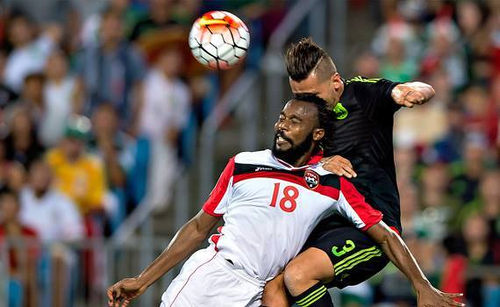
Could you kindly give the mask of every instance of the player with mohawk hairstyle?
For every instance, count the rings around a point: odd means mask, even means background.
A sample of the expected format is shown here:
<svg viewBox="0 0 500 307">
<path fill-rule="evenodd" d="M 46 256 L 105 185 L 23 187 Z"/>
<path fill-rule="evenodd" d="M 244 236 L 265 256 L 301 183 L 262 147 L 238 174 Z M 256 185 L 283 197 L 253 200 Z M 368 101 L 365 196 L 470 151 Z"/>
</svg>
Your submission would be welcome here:
<svg viewBox="0 0 500 307">
<path fill-rule="evenodd" d="M 384 79 L 357 77 L 346 80 L 341 77 L 331 57 L 309 38 L 305 38 L 288 48 L 285 58 L 291 88 L 294 95 L 313 94 L 323 98 L 334 114 L 330 120 L 334 125 L 329 146 L 325 151 L 325 155 L 324 168 L 338 175 L 350 178 L 355 187 L 366 197 L 368 203 L 384 214 L 383 220 L 391 229 L 391 235 L 381 243 L 356 229 L 337 216 L 330 217 L 321 222 L 312 233 L 304 247 L 304 251 L 288 264 L 283 274 L 267 285 L 263 300 L 265 305 L 273 306 L 288 306 L 288 301 L 285 292 L 285 284 L 298 306 L 332 306 L 331 299 L 321 302 L 305 303 L 300 298 L 322 286 L 343 288 L 366 280 L 381 270 L 392 258 L 385 245 L 391 240 L 400 240 L 401 229 L 399 197 L 394 164 L 392 130 L 394 113 L 402 106 L 411 108 L 429 101 L 434 95 L 434 90 L 430 85 L 420 82 L 398 83 Z M 436 297 L 447 296 L 447 304 L 451 305 L 460 304 L 438 290 L 429 287 L 428 281 L 420 278 L 412 281 L 417 293 L 418 306 L 431 306 Z M 399 268 L 404 272 L 413 263 L 403 263 Z"/>
</svg>

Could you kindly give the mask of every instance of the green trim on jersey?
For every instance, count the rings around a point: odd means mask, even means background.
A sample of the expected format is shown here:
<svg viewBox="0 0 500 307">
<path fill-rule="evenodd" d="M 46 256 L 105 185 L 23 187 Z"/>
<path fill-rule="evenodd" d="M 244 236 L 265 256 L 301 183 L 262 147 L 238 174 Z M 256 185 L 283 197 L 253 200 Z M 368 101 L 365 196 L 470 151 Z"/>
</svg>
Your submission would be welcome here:
<svg viewBox="0 0 500 307">
<path fill-rule="evenodd" d="M 348 116 L 348 112 L 346 108 L 340 103 L 342 102 L 338 102 L 333 109 L 333 111 L 336 115 L 336 119 L 337 119 L 341 120 L 346 118 Z"/>
<path fill-rule="evenodd" d="M 345 83 L 348 84 L 352 82 L 360 82 L 371 83 L 375 83 L 382 79 L 383 78 L 367 78 L 360 76 L 356 76 L 356 77 L 346 80 Z"/>
</svg>

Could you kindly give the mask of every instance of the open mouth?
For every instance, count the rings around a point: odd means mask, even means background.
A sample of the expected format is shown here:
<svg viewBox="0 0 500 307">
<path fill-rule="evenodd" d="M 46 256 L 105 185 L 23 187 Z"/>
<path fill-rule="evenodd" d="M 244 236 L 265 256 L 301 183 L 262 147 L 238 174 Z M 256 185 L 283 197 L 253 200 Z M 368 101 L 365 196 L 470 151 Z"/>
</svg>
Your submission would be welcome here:
<svg viewBox="0 0 500 307">
<path fill-rule="evenodd" d="M 286 144 L 290 144 L 291 146 L 292 142 L 289 139 L 281 134 L 277 134 L 276 139 L 276 144 L 280 146 Z"/>
</svg>

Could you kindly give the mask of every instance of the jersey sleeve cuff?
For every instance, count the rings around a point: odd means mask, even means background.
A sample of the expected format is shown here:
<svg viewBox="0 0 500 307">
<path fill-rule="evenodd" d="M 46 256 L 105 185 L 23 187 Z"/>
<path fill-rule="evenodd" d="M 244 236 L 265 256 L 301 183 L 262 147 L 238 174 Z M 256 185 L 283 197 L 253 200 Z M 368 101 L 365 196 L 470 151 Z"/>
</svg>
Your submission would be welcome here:
<svg viewBox="0 0 500 307">
<path fill-rule="evenodd" d="M 375 218 L 369 223 L 364 226 L 361 230 L 364 232 L 366 232 L 368 229 L 377 224 L 381 221 L 382 221 L 383 216 L 381 213 L 379 216 Z"/>
<path fill-rule="evenodd" d="M 212 211 L 209 211 L 205 206 L 202 208 L 204 212 L 210 215 L 215 217 L 219 217 L 223 216 L 223 214 L 219 214 Z"/>
</svg>

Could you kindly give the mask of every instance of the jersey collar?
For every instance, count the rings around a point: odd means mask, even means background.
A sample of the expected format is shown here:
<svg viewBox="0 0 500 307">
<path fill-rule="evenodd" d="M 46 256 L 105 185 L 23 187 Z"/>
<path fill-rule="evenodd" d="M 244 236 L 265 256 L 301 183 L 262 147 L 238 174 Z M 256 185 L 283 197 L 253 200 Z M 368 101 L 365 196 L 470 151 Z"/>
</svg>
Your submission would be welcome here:
<svg viewBox="0 0 500 307">
<path fill-rule="evenodd" d="M 319 163 L 323 157 L 323 152 L 322 150 L 318 150 L 313 154 L 308 162 L 304 165 L 300 167 L 296 167 L 276 157 L 271 153 L 272 158 L 279 163 L 284 166 L 291 169 L 296 170 L 300 170 L 305 169 L 311 166 L 312 165 Z"/>
</svg>

